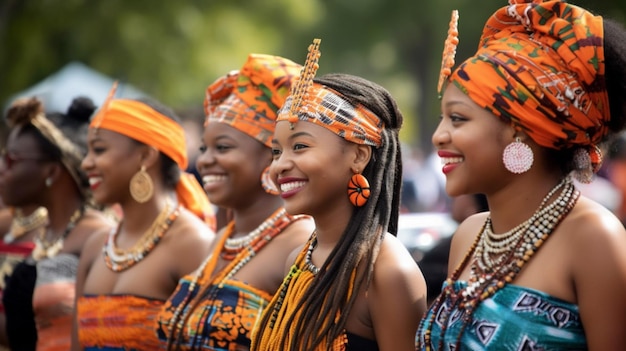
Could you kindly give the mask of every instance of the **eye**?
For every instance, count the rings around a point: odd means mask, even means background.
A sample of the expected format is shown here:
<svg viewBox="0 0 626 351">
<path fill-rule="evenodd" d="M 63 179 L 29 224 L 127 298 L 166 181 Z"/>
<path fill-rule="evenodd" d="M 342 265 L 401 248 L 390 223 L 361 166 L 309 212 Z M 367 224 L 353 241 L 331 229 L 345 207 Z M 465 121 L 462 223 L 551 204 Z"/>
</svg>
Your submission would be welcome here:
<svg viewBox="0 0 626 351">
<path fill-rule="evenodd" d="M 199 147 L 199 151 L 202 153 L 205 153 L 207 150 L 207 146 L 205 145 L 203 145 Z"/>
<path fill-rule="evenodd" d="M 276 148 L 272 148 L 272 151 L 271 149 L 273 159 L 277 159 L 281 154 L 282 152 L 281 150 Z"/>
<path fill-rule="evenodd" d="M 217 144 L 215 148 L 217 148 L 215 149 L 221 152 L 224 152 L 232 148 L 231 146 L 223 144 Z"/>
<path fill-rule="evenodd" d="M 454 113 L 450 115 L 450 119 L 453 123 L 458 122 L 468 121 L 466 120 L 468 119 L 458 114 Z"/>
<path fill-rule="evenodd" d="M 304 144 L 300 143 L 296 143 L 295 145 L 294 143 L 293 149 L 296 150 L 301 150 L 307 148 L 308 148 L 308 146 Z"/>
</svg>

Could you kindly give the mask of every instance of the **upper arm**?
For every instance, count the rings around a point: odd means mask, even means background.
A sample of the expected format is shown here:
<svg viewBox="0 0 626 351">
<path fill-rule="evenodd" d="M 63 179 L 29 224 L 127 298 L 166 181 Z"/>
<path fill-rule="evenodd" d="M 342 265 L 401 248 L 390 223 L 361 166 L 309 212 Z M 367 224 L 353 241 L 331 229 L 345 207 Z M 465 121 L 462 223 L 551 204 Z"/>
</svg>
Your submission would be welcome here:
<svg viewBox="0 0 626 351">
<path fill-rule="evenodd" d="M 572 261 L 574 284 L 581 318 L 587 339 L 589 350 L 601 350 L 614 349 L 616 345 L 626 345 L 626 287 L 626 232 L 620 222 L 609 214 L 596 214 L 584 217 L 577 221 L 576 228 L 582 228 L 573 236 Z"/>
<path fill-rule="evenodd" d="M 104 241 L 107 236 L 109 229 L 102 229 L 97 232 L 92 234 L 86 241 L 82 249 L 77 271 L 75 286 L 75 301 L 74 306 L 77 306 L 78 299 L 83 295 L 86 278 L 93 263 L 98 257 L 104 244 Z M 78 331 L 77 308 L 74 308 L 74 312 L 72 334 L 72 351 L 82 350 L 78 341 Z"/>
<path fill-rule="evenodd" d="M 392 239 L 387 242 L 378 259 L 374 271 L 374 279 L 368 291 L 368 305 L 377 342 L 380 350 L 414 350 L 415 336 L 419 322 L 426 310 L 426 284 L 423 276 L 417 264 L 406 249 L 400 242 Z"/>
</svg>

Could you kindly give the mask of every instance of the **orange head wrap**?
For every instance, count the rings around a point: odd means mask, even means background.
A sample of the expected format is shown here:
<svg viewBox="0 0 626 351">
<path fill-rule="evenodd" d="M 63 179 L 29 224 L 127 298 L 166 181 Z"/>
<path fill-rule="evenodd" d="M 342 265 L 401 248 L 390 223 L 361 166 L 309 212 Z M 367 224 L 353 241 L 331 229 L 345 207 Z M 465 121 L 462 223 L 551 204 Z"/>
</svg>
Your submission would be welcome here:
<svg viewBox="0 0 626 351">
<path fill-rule="evenodd" d="M 281 57 L 261 54 L 250 54 L 246 62 L 240 71 L 233 71 L 217 80 L 207 88 L 205 102 L 206 123 L 215 121 L 228 124 L 256 139 L 270 148 L 275 127 L 276 113 L 283 104 L 290 90 L 292 82 L 300 72 L 301 66 L 287 59 Z"/>
<path fill-rule="evenodd" d="M 522 130 L 541 146 L 556 149 L 579 147 L 585 149 L 591 157 L 592 164 L 600 161 L 596 146 L 608 132 L 607 123 L 610 117 L 605 78 L 603 27 L 602 18 L 594 15 L 583 9 L 558 0 L 538 1 L 509 0 L 510 5 L 500 9 L 492 15 L 485 25 L 478 51 L 455 70 L 450 78 L 450 82 L 456 85 L 476 103 Z"/>
<path fill-rule="evenodd" d="M 314 77 L 318 68 L 318 61 L 321 54 L 319 50 L 321 39 L 315 39 L 309 47 L 308 55 L 297 82 L 292 89 L 291 94 L 279 112 L 277 121 L 288 120 L 291 124 L 300 121 L 307 121 L 323 127 L 350 142 L 377 147 L 381 146 L 382 141 L 381 132 L 383 128 L 383 123 L 381 119 L 364 106 L 360 105 L 355 106 L 350 103 L 337 91 L 313 82 Z"/>
<path fill-rule="evenodd" d="M 186 150 L 184 129 L 173 120 L 161 114 L 143 102 L 124 99 L 114 99 L 105 103 L 101 109 L 94 117 L 90 124 L 90 128 L 106 129 L 123 135 L 155 148 L 173 160 L 182 170 L 186 169 L 188 162 Z M 203 190 L 192 174 L 182 172 L 180 180 L 176 188 L 178 202 L 211 225 L 214 225 L 214 215 L 210 204 Z"/>
</svg>

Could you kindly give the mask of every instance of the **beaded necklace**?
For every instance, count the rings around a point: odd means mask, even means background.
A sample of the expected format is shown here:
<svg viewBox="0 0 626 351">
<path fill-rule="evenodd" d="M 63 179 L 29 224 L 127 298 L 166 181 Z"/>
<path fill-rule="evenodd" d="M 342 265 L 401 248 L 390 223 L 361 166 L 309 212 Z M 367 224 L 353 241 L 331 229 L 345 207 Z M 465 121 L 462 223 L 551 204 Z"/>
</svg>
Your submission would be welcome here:
<svg viewBox="0 0 626 351">
<path fill-rule="evenodd" d="M 167 327 L 171 336 L 173 336 L 174 327 L 179 331 L 183 330 L 184 325 L 192 312 L 192 308 L 189 308 L 192 297 L 201 298 L 206 301 L 212 301 L 224 284 L 228 281 L 260 252 L 272 239 L 278 235 L 288 226 L 295 221 L 305 217 L 303 216 L 293 216 L 288 214 L 285 209 L 281 207 L 256 228 L 265 228 L 257 235 L 257 239 L 250 242 L 222 269 L 216 275 L 211 277 L 217 265 L 219 254 L 223 252 L 226 240 L 234 233 L 234 221 L 231 221 L 226 228 L 221 240 L 217 245 L 213 253 L 209 255 L 197 270 L 191 280 L 185 296 L 175 309 L 173 314 L 167 323 Z M 196 294 L 196 287 L 201 285 L 206 289 Z M 203 315 L 199 323 L 204 319 L 204 313 Z"/>
<path fill-rule="evenodd" d="M 446 285 L 431 307 L 432 313 L 427 322 L 425 318 L 420 323 L 419 330 L 423 330 L 424 324 L 429 323 L 423 337 L 424 345 L 418 345 L 418 348 L 424 348 L 428 351 L 432 350 L 431 332 L 436 319 L 442 322 L 437 350 L 442 350 L 449 320 L 457 308 L 463 313 L 463 323 L 455 341 L 456 349 L 460 349 L 461 338 L 466 328 L 471 321 L 471 316 L 481 302 L 492 296 L 499 290 L 514 280 L 526 264 L 539 249 L 553 231 L 575 205 L 580 195 L 569 178 L 566 178 L 547 194 L 534 214 L 526 221 L 512 230 L 502 234 L 494 234 L 491 228 L 491 219 L 488 217 L 480 232 L 462 261 L 446 281 Z M 470 268 L 470 275 L 467 286 L 455 293 L 455 283 L 459 278 L 463 270 L 473 258 Z M 564 189 L 550 205 L 545 205 L 560 187 Z M 448 308 L 442 310 L 443 305 L 446 300 L 450 302 Z M 502 255 L 495 258 L 489 255 Z M 508 252 L 503 250 L 506 245 Z"/>
<path fill-rule="evenodd" d="M 253 246 L 255 242 L 258 242 L 260 237 L 268 228 L 272 227 L 279 218 L 285 215 L 286 212 L 284 208 L 281 208 L 263 222 L 256 228 L 248 234 L 239 238 L 233 238 L 229 237 L 234 233 L 234 222 L 230 222 L 226 231 L 227 233 L 225 242 L 221 251 L 222 258 L 226 260 L 232 260 L 246 247 Z"/>
<path fill-rule="evenodd" d="M 44 207 L 39 207 L 29 215 L 24 216 L 21 209 L 15 208 L 9 232 L 5 235 L 3 239 L 5 243 L 10 244 L 32 230 L 39 228 L 44 229 L 48 224 L 48 210 Z"/>
<path fill-rule="evenodd" d="M 149 228 L 135 244 L 130 250 L 124 250 L 116 247 L 115 240 L 120 230 L 122 223 L 119 224 L 117 228 L 112 229 L 103 248 L 103 254 L 105 263 L 108 268 L 115 272 L 121 272 L 133 266 L 144 259 L 157 245 L 163 237 L 172 224 L 178 218 L 182 206 L 178 206 L 175 210 L 170 212 L 172 205 L 168 202 Z"/>
<path fill-rule="evenodd" d="M 36 261 L 46 258 L 51 258 L 57 255 L 62 250 L 64 241 L 69 234 L 83 216 L 85 212 L 85 207 L 83 205 L 73 213 L 63 233 L 52 241 L 48 241 L 46 238 L 47 231 L 43 231 L 34 239 L 35 245 L 32 254 L 32 258 Z"/>
</svg>

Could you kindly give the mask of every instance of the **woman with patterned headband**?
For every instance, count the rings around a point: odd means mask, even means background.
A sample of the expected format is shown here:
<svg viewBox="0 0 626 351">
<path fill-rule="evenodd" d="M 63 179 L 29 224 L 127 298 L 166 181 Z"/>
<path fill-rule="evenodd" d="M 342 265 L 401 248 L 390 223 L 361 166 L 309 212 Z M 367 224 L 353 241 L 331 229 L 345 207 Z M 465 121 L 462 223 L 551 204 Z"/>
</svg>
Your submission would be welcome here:
<svg viewBox="0 0 626 351">
<path fill-rule="evenodd" d="M 426 310 L 426 288 L 423 276 L 412 257 L 394 235 L 397 231 L 402 166 L 398 133 L 402 123 L 402 116 L 390 94 L 381 86 L 358 77 L 342 74 L 329 74 L 313 80 L 319 57 L 319 39 L 310 46 L 306 64 L 284 107 L 280 110 L 272 144 L 274 160 L 270 169 L 271 179 L 278 184 L 288 212 L 310 214 L 314 219 L 316 228 L 306 245 L 292 255 L 292 264 L 279 290 L 266 309 L 253 334 L 252 350 L 267 351 L 293 350 L 414 350 L 414 336 L 421 314 Z"/>
<path fill-rule="evenodd" d="M 80 262 L 77 281 L 76 324 L 73 346 L 74 350 L 156 350 L 159 346 L 154 330 L 154 319 L 163 304 L 175 289 L 179 279 L 194 270 L 206 256 L 214 238 L 212 209 L 200 185 L 192 175 L 181 171 L 187 168 L 185 135 L 176 115 L 169 109 L 152 100 L 113 99 L 106 102 L 91 122 L 88 134 L 89 152 L 81 164 L 87 173 L 95 201 L 104 204 L 119 204 L 123 217 L 119 225 L 112 230 L 96 233 L 88 243 Z"/>
<path fill-rule="evenodd" d="M 423 319 L 416 340 L 419 350 L 609 350 L 622 349 L 626 342 L 626 231 L 614 215 L 602 206 L 579 194 L 570 177 L 589 182 L 601 163 L 601 142 L 625 127 L 626 119 L 626 31 L 618 24 L 562 1 L 511 1 L 509 5 L 497 10 L 486 23 L 477 52 L 447 76 L 453 63 L 454 45 L 457 41 L 454 19 L 446 46 L 441 83 L 447 83 L 441 105 L 441 122 L 431 138 L 442 160 L 448 195 L 485 193 L 491 211 L 470 217 L 461 224 L 453 239 L 450 256 L 449 275 L 442 292 Z"/>
<path fill-rule="evenodd" d="M 208 87 L 205 100 L 206 116 L 202 152 L 197 161 L 197 168 L 203 179 L 205 190 L 213 203 L 231 212 L 232 220 L 218 234 L 217 243 L 203 264 L 194 273 L 184 277 L 159 316 L 157 331 L 159 337 L 170 350 L 248 350 L 250 346 L 250 333 L 260 314 L 282 282 L 288 255 L 305 243 L 313 228 L 311 218 L 287 213 L 274 185 L 267 177 L 267 171 L 272 159 L 271 146 L 277 110 L 283 105 L 293 81 L 302 67 L 283 57 L 260 54 L 251 54 L 241 69 L 221 77 Z"/>
<path fill-rule="evenodd" d="M 94 231 L 111 229 L 112 225 L 103 214 L 93 208 L 87 178 L 80 168 L 80 163 L 86 152 L 86 135 L 89 119 L 95 108 L 92 101 L 86 98 L 76 98 L 66 113 L 44 113 L 44 105 L 34 97 L 16 101 L 7 112 L 7 120 L 11 128 L 0 170 L 0 193 L 4 202 L 9 205 L 18 207 L 39 206 L 43 209 L 33 221 L 39 229 L 33 238 L 35 245 L 27 258 L 15 267 L 4 289 L 3 300 L 6 312 L 6 327 L 10 349 L 15 350 L 68 350 L 70 346 L 77 266 L 87 240 Z"/>
</svg>

